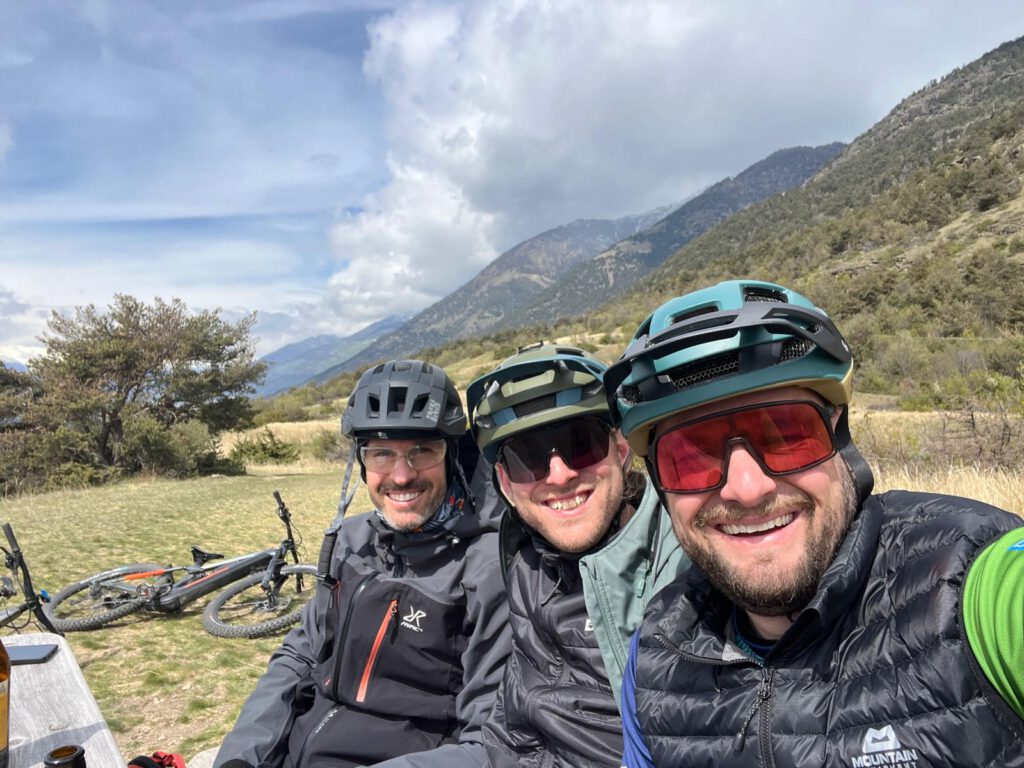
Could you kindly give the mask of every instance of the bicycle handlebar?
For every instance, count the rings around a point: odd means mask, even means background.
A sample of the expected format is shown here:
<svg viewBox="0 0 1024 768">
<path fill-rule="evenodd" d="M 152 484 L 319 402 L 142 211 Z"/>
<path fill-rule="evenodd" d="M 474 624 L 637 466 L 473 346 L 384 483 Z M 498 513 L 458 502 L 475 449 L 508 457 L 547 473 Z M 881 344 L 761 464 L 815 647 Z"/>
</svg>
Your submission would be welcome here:
<svg viewBox="0 0 1024 768">
<path fill-rule="evenodd" d="M 20 569 L 22 584 L 22 591 L 26 599 L 27 606 L 46 630 L 55 634 L 62 635 L 64 634 L 55 628 L 44 611 L 42 602 L 33 587 L 30 574 L 10 523 L 5 522 L 2 527 L 5 536 L 11 548 L 11 556 L 13 560 L 13 566 L 12 570 L 16 571 Z"/>
</svg>

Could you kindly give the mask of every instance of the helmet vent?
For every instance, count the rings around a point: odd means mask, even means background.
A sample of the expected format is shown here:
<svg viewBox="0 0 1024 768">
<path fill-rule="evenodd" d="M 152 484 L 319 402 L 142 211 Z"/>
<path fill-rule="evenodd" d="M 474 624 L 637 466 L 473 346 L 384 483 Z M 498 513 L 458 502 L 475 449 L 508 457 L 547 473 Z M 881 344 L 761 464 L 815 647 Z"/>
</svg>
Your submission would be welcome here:
<svg viewBox="0 0 1024 768">
<path fill-rule="evenodd" d="M 683 390 L 710 381 L 739 373 L 739 356 L 735 351 L 714 356 L 689 364 L 681 366 L 669 372 L 673 386 L 678 390 Z"/>
<path fill-rule="evenodd" d="M 407 391 L 405 387 L 391 386 L 388 392 L 388 413 L 399 413 L 403 412 L 405 406 Z"/>
<path fill-rule="evenodd" d="M 380 413 L 380 401 L 378 397 L 374 395 L 368 395 L 367 400 L 367 412 L 369 417 L 378 417 Z"/>
<path fill-rule="evenodd" d="M 518 404 L 514 406 L 514 411 L 517 418 L 522 418 L 555 408 L 557 403 L 555 395 L 547 395 L 535 399 Z"/>
<path fill-rule="evenodd" d="M 788 303 L 786 296 L 782 291 L 752 286 L 746 286 L 743 291 L 744 302 Z"/>
<path fill-rule="evenodd" d="M 424 410 L 430 397 L 426 394 L 421 394 L 415 398 L 412 406 L 411 413 L 412 417 L 422 416 Z"/>
<path fill-rule="evenodd" d="M 707 305 L 672 317 L 671 322 L 673 324 L 685 322 L 700 316 L 703 315 L 717 312 L 719 308 L 715 305 Z"/>
<path fill-rule="evenodd" d="M 791 339 L 786 340 L 783 344 L 781 352 L 776 363 L 777 364 L 800 358 L 811 352 L 816 347 L 813 343 L 805 339 Z"/>
</svg>

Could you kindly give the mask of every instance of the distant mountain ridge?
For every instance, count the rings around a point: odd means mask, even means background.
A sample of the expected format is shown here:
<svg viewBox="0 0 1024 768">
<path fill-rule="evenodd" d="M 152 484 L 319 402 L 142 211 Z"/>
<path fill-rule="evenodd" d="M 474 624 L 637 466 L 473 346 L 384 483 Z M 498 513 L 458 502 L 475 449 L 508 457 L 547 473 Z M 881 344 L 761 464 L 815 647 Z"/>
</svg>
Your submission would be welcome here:
<svg viewBox="0 0 1024 768">
<path fill-rule="evenodd" d="M 651 227 L 617 243 L 587 263 L 579 265 L 558 282 L 540 293 L 510 321 L 506 320 L 498 327 L 518 327 L 555 321 L 558 317 L 570 317 L 583 314 L 626 290 L 639 279 L 657 267 L 680 248 L 738 211 L 771 196 L 798 187 L 816 174 L 846 147 L 841 141 L 817 147 L 796 147 L 779 150 L 751 166 L 733 178 L 724 179 L 681 206 Z"/>
<path fill-rule="evenodd" d="M 269 364 L 265 380 L 257 389 L 256 396 L 269 397 L 306 382 L 322 372 L 349 358 L 378 337 L 394 330 L 408 320 L 409 315 L 391 315 L 349 336 L 319 335 L 282 347 L 261 358 Z"/>
<path fill-rule="evenodd" d="M 581 219 L 544 232 L 506 251 L 460 288 L 416 315 L 402 327 L 382 337 L 347 361 L 313 378 L 314 382 L 324 381 L 339 373 L 358 369 L 376 360 L 399 358 L 417 350 L 488 331 L 516 312 L 533 296 L 553 284 L 579 263 L 588 261 L 617 241 L 643 230 L 664 217 L 673 208 L 666 206 L 644 214 L 623 217 L 615 220 Z"/>
</svg>

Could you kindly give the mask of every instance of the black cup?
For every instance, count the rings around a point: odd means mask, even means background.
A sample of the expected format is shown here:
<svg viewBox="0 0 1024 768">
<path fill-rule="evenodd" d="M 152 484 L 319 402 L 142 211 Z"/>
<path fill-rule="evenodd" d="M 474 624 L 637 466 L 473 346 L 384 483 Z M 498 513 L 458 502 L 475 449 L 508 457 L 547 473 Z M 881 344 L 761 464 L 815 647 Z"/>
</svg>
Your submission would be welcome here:
<svg viewBox="0 0 1024 768">
<path fill-rule="evenodd" d="M 49 752 L 45 757 L 42 764 L 48 768 L 86 768 L 85 752 L 83 747 L 79 745 L 65 745 L 57 748 Z"/>
</svg>

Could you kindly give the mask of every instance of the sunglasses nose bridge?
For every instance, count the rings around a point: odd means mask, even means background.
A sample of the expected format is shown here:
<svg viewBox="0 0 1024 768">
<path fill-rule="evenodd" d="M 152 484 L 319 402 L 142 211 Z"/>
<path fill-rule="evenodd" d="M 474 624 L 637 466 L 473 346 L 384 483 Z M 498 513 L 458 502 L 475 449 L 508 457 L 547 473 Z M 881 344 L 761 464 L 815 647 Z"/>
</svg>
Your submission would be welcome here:
<svg viewBox="0 0 1024 768">
<path fill-rule="evenodd" d="M 547 469 L 546 477 L 549 482 L 556 484 L 576 476 L 578 473 L 558 448 L 552 446 L 548 451 L 546 455 Z"/>
</svg>

